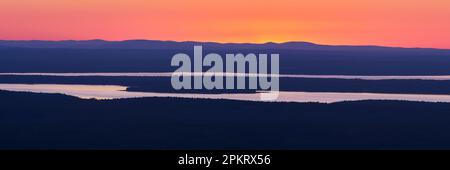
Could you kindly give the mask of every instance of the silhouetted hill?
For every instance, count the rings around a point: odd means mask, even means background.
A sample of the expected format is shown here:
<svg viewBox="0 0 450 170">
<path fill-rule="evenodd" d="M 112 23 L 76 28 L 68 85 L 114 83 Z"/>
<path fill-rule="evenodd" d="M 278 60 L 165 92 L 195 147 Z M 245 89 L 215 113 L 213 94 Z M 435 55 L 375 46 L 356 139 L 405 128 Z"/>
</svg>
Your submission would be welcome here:
<svg viewBox="0 0 450 170">
<path fill-rule="evenodd" d="M 302 50 L 325 50 L 338 51 L 381 50 L 403 50 L 426 51 L 445 51 L 450 52 L 450 50 L 425 48 L 405 48 L 395 47 L 373 46 L 363 46 L 341 45 L 323 45 L 307 42 L 296 41 L 281 43 L 268 42 L 266 43 L 222 43 L 210 42 L 188 41 L 177 42 L 177 41 L 142 40 L 107 41 L 103 40 L 77 40 L 55 41 L 33 40 L 26 41 L 14 40 L 0 40 L 0 46 L 4 48 L 10 47 L 31 48 L 64 48 L 87 49 L 108 49 L 112 48 L 117 49 L 163 49 L 186 50 L 192 49 L 194 45 L 201 45 L 205 48 L 214 50 L 255 49 L 279 49 Z"/>
<path fill-rule="evenodd" d="M 419 149 L 428 148 L 450 149 L 450 113 L 450 104 L 390 101 L 365 101 L 328 104 L 308 103 L 273 103 L 220 100 L 199 100 L 168 98 L 148 98 L 113 100 L 83 100 L 63 95 L 10 92 L 0 91 L 0 149 L 7 149 L 62 149 L 105 149 L 109 148 L 148 149 L 252 149 L 274 149 L 325 148 L 329 149 L 342 148 L 352 149 L 359 148 L 373 149 L 392 148 L 398 149 L 411 148 Z"/>
</svg>

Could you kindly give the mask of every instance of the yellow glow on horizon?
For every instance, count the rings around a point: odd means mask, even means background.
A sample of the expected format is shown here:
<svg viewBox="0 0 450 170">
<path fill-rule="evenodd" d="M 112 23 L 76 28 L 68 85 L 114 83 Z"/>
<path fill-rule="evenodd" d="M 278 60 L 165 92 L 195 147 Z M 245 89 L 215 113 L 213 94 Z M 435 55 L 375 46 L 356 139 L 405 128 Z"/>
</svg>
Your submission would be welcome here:
<svg viewBox="0 0 450 170">
<path fill-rule="evenodd" d="M 242 42 L 270 42 L 307 41 L 324 44 L 386 45 L 390 46 L 421 47 L 450 48 L 450 0 L 364 0 L 268 0 L 264 1 L 254 0 L 243 1 L 239 0 L 81 0 L 1 0 L 0 5 L 0 39 L 12 39 L 21 40 L 40 39 L 44 40 L 91 39 L 119 40 L 134 39 L 143 39 L 189 41 Z"/>
</svg>

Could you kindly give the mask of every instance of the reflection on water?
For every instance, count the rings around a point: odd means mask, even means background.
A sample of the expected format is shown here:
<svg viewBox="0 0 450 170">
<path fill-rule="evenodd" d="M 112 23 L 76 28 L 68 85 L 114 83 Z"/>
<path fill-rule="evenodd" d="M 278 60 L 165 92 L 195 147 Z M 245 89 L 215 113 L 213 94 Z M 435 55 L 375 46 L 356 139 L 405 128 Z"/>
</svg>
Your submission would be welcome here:
<svg viewBox="0 0 450 170">
<path fill-rule="evenodd" d="M 310 78 L 333 79 L 349 79 L 372 80 L 450 80 L 450 75 L 423 76 L 374 76 L 352 75 L 312 75 L 290 74 L 280 74 L 279 77 L 294 78 Z M 0 73 L 0 75 L 32 76 L 64 76 L 68 77 L 77 76 L 99 76 L 122 77 L 170 77 L 174 73 L 166 72 L 157 73 L 153 72 L 142 72 L 138 73 Z M 267 74 L 250 74 L 238 73 L 234 76 L 267 76 Z M 233 76 L 232 73 L 215 73 L 224 76 Z M 197 76 L 203 74 L 201 73 L 177 73 L 180 74 L 192 74 Z M 204 74 L 211 74 L 213 73 L 202 73 Z"/>
<path fill-rule="evenodd" d="M 0 84 L 0 90 L 15 91 L 27 92 L 48 93 L 58 93 L 84 98 L 108 99 L 119 98 L 127 98 L 123 94 L 127 87 L 122 86 L 108 85 L 73 85 L 51 84 Z"/>
<path fill-rule="evenodd" d="M 135 98 L 142 97 L 174 97 L 187 98 L 210 99 L 226 99 L 237 100 L 260 101 L 260 93 L 248 94 L 194 94 L 162 93 L 140 92 L 133 92 L 125 91 L 127 87 L 123 86 L 109 85 L 78 85 L 44 84 L 0 84 L 0 90 L 17 91 L 43 93 L 60 93 L 86 99 L 90 98 L 101 99 Z M 450 102 L 450 95 L 437 95 L 415 94 L 394 94 L 372 93 L 345 93 L 323 92 L 280 92 L 279 97 L 276 101 L 281 102 L 311 102 L 330 103 L 344 101 L 371 100 L 398 100 L 413 101 L 436 102 Z"/>
</svg>

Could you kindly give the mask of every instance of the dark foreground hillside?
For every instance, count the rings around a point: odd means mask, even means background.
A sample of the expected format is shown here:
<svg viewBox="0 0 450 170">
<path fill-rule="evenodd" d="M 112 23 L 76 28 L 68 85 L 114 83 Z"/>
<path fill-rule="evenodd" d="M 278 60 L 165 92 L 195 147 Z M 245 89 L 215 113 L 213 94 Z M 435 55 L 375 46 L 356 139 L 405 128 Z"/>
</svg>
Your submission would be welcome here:
<svg viewBox="0 0 450 170">
<path fill-rule="evenodd" d="M 101 101 L 91 100 L 83 100 L 63 95 L 24 93 L 0 91 L 0 149 L 34 148 L 45 149 L 49 148 L 96 149 L 114 148 L 155 149 L 203 148 L 226 149 L 288 149 L 311 148 L 450 148 L 450 104 L 409 102 L 377 101 L 346 102 L 333 104 L 267 103 L 215 100 L 199 100 L 164 98 L 149 98 Z"/>
</svg>

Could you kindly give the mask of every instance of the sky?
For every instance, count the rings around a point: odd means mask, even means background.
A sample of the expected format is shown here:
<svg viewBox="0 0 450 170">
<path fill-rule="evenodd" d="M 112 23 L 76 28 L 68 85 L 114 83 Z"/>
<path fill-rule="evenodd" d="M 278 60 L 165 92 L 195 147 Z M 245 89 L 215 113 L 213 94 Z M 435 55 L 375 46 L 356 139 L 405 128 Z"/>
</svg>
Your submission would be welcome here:
<svg viewBox="0 0 450 170">
<path fill-rule="evenodd" d="M 374 45 L 412 47 L 450 48 L 450 0 L 0 0 L 0 39 L 7 40 L 83 40 L 94 39 L 117 40 L 141 39 L 187 41 L 242 42 L 256 43 L 271 42 L 304 41 L 322 44 L 341 45 Z"/>
</svg>

